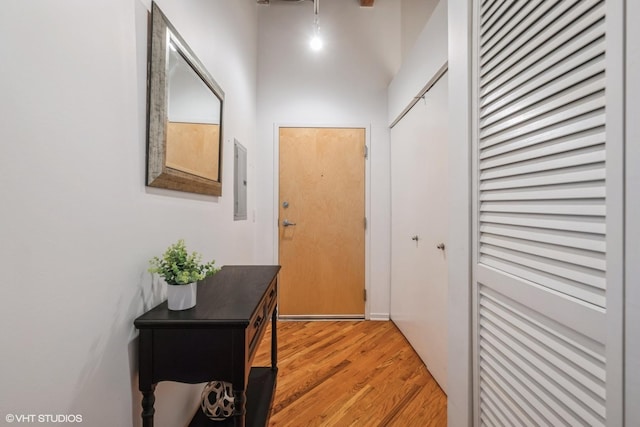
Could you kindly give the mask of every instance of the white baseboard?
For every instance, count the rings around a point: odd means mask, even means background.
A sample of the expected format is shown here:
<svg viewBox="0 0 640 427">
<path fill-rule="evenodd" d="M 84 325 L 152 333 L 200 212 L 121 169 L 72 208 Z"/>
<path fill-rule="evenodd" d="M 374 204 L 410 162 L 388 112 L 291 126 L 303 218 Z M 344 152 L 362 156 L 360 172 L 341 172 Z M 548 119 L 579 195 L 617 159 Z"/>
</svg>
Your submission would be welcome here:
<svg viewBox="0 0 640 427">
<path fill-rule="evenodd" d="M 369 320 L 374 321 L 388 321 L 390 320 L 390 316 L 389 313 L 370 313 L 370 315 Z"/>
<path fill-rule="evenodd" d="M 360 320 L 364 320 L 364 315 L 279 315 L 277 320 L 288 321 L 336 321 L 343 320 L 347 321 Z"/>
</svg>

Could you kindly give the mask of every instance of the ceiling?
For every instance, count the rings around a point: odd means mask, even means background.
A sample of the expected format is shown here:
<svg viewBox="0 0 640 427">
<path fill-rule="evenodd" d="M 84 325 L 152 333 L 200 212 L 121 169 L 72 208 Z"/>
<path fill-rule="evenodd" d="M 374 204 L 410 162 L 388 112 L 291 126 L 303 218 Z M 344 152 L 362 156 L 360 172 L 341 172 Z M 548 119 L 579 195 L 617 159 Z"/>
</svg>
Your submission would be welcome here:
<svg viewBox="0 0 640 427">
<path fill-rule="evenodd" d="M 360 2 L 360 6 L 365 7 L 373 7 L 374 1 L 376 0 L 356 0 Z M 271 0 L 257 0 L 258 5 L 259 4 L 269 4 Z M 305 1 L 303 0 L 283 0 L 286 1 Z"/>
</svg>

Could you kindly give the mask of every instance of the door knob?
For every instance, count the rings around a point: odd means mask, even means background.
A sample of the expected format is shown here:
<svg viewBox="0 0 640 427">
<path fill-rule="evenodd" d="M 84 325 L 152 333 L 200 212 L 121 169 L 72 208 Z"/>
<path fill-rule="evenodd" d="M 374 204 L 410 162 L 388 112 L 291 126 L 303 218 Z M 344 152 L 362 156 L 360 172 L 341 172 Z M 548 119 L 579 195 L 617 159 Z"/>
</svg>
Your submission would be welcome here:
<svg viewBox="0 0 640 427">
<path fill-rule="evenodd" d="M 285 219 L 282 223 L 282 224 L 284 227 L 295 226 L 296 224 L 291 222 L 287 219 Z"/>
</svg>

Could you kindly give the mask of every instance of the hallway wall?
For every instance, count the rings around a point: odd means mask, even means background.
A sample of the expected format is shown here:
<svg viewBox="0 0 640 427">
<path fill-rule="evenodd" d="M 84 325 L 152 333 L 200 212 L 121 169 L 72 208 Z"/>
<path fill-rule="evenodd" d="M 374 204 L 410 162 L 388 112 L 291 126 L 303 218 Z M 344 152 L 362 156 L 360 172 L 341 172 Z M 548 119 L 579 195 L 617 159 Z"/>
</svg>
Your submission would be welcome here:
<svg viewBox="0 0 640 427">
<path fill-rule="evenodd" d="M 164 299 L 164 289 L 147 274 L 148 260 L 179 238 L 185 238 L 189 248 L 217 261 L 217 265 L 253 262 L 253 222 L 233 222 L 233 137 L 248 147 L 250 159 L 255 153 L 257 14 L 255 1 L 158 0 L 159 5 L 225 91 L 223 196 L 216 198 L 145 187 L 145 160 L 147 23 L 151 0 L 117 0 L 37 2 L 5 1 L 0 14 L 1 55 L 0 80 L 0 260 L 3 282 L 0 291 L 3 348 L 0 369 L 0 414 L 9 414 L 82 414 L 83 425 L 102 427 L 140 425 L 140 394 L 137 389 L 136 336 L 132 319 Z M 156 391 L 156 427 L 183 425 L 194 409 L 202 387 L 161 382 Z M 254 189 L 250 189 L 249 206 L 253 209 Z"/>
<path fill-rule="evenodd" d="M 419 36 L 432 14 L 437 5 L 440 3 L 440 0 L 401 0 L 401 43 L 402 61 L 409 55 Z"/>
</svg>

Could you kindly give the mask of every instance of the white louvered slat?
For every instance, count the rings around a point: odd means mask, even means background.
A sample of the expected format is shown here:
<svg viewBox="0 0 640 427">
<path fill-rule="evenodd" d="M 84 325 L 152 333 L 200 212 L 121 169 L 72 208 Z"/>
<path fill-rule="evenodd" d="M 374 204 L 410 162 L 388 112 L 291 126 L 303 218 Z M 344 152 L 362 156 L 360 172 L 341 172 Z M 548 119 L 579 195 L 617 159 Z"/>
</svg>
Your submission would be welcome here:
<svg viewBox="0 0 640 427">
<path fill-rule="evenodd" d="M 507 406 L 504 400 L 493 399 L 488 395 L 484 395 L 484 399 L 491 408 L 491 413 L 494 417 L 494 419 L 499 420 L 501 425 L 523 425 L 522 420 L 515 415 L 514 411 L 513 406 Z"/>
<path fill-rule="evenodd" d="M 603 90 L 605 86 L 603 71 L 605 66 L 602 61 L 595 58 L 584 64 L 577 70 L 570 74 L 560 76 L 544 86 L 538 86 L 539 82 L 532 80 L 507 96 L 502 97 L 499 101 L 483 110 L 483 118 L 479 124 L 486 135 L 493 134 L 533 118 L 549 112 L 566 104 L 567 100 L 563 92 L 572 91 L 575 98 L 584 97 Z"/>
<path fill-rule="evenodd" d="M 496 408 L 496 405 L 493 401 L 491 397 L 484 392 L 481 392 L 479 398 L 482 403 L 482 411 L 480 414 L 480 418 L 483 425 L 500 426 L 506 425 L 506 420 L 504 416 L 501 411 Z M 483 375 L 484 371 L 480 373 Z"/>
<path fill-rule="evenodd" d="M 506 43 L 507 47 L 485 64 L 482 64 L 481 85 L 485 85 L 517 64 L 521 66 L 535 62 L 553 50 L 570 40 L 596 23 L 604 16 L 604 8 L 602 1 L 594 0 L 586 0 L 572 3 L 576 7 L 569 9 L 569 1 L 560 2 L 560 8 L 553 9 L 551 14 L 544 15 L 544 18 L 524 30 L 518 43 L 510 39 L 511 43 Z M 570 10 L 561 19 L 555 20 L 560 13 Z M 598 3 L 602 5 L 592 9 L 593 5 Z M 515 74 L 515 70 L 511 70 L 509 74 Z M 549 35 L 554 35 L 550 40 Z"/>
<path fill-rule="evenodd" d="M 518 399 L 513 399 L 513 403 L 517 404 L 530 418 L 543 420 L 530 425 L 542 426 L 552 421 L 556 425 L 563 425 L 556 412 L 546 405 L 539 402 L 535 395 L 527 388 L 513 378 L 505 379 L 499 372 L 507 369 L 488 352 L 484 354 L 484 359 L 480 362 L 480 366 L 486 375 L 481 376 L 482 382 L 486 384 L 491 391 L 485 391 L 486 396 L 492 396 L 494 392 L 491 379 L 501 386 L 509 396 L 505 401 L 510 402 L 512 396 L 521 396 L 524 402 L 520 403 Z M 495 393 L 495 400 L 501 402 L 499 393 Z"/>
<path fill-rule="evenodd" d="M 570 152 L 541 158 L 533 158 L 491 168 L 485 168 L 484 162 L 481 162 L 482 172 L 480 178 L 482 180 L 492 180 L 497 178 L 512 177 L 525 174 L 529 174 L 546 171 L 560 170 L 567 168 L 572 168 L 585 165 L 600 164 L 606 160 L 606 154 L 603 145 L 600 145 Z"/>
<path fill-rule="evenodd" d="M 568 329 L 561 327 L 556 323 L 525 306 L 514 302 L 487 287 L 483 287 L 481 305 L 496 313 L 505 313 L 500 316 L 510 319 L 524 331 L 546 345 L 584 371 L 586 377 L 590 377 L 594 392 L 604 398 L 604 392 L 596 387 L 603 387 L 606 376 L 604 350 L 603 346 L 596 343 L 591 339 Z M 579 358 L 575 357 L 578 353 Z"/>
<path fill-rule="evenodd" d="M 600 181 L 595 183 L 576 184 L 569 186 L 557 186 L 537 188 L 512 189 L 506 190 L 487 190 L 482 192 L 479 200 L 484 201 L 533 200 L 563 200 L 593 198 L 605 198 L 605 184 Z"/>
<path fill-rule="evenodd" d="M 604 380 L 596 380 L 587 369 L 593 367 L 593 363 L 586 366 L 579 366 L 571 360 L 563 357 L 550 348 L 545 346 L 541 341 L 546 338 L 545 334 L 540 334 L 538 330 L 531 328 L 525 323 L 519 322 L 517 318 L 499 310 L 500 317 L 492 310 L 498 307 L 489 305 L 490 309 L 485 309 L 486 303 L 480 311 L 481 316 L 507 336 L 514 339 L 515 345 L 522 354 L 530 355 L 538 360 L 537 364 L 550 364 L 548 371 L 544 373 L 548 380 L 555 383 L 580 400 L 585 403 L 601 416 L 606 415 L 602 403 L 605 397 Z M 571 357 L 575 358 L 575 349 L 570 348 Z"/>
<path fill-rule="evenodd" d="M 482 236 L 480 242 L 490 245 L 549 258 L 593 269 L 604 271 L 606 267 L 605 257 L 603 253 L 581 250 L 534 242 L 524 241 L 523 240 L 491 235 L 487 234 Z"/>
<path fill-rule="evenodd" d="M 608 138 L 606 109 L 608 104 L 607 20 L 605 0 L 538 0 L 522 2 L 493 2 L 490 11 L 481 3 L 478 17 L 476 133 L 477 139 L 475 259 L 476 301 L 475 306 L 478 419 L 482 425 L 606 425 L 607 415 L 607 372 L 604 320 L 606 316 L 608 284 L 607 231 Z"/>
<path fill-rule="evenodd" d="M 483 425 L 498 426 L 502 426 L 506 425 L 504 418 L 501 413 L 496 414 L 496 410 L 494 404 L 491 400 L 485 393 L 480 393 L 480 399 L 483 403 L 480 418 Z"/>
<path fill-rule="evenodd" d="M 482 27 L 485 28 L 489 26 L 488 23 L 494 18 L 496 13 L 500 8 L 502 6 L 508 1 L 506 0 L 496 0 L 485 8 L 483 8 L 483 12 L 481 16 L 482 23 Z"/>
<path fill-rule="evenodd" d="M 552 425 L 556 426 L 565 425 L 555 411 L 543 403 L 538 401 L 534 393 L 510 377 L 508 381 L 504 380 L 496 382 L 502 385 L 505 390 L 509 393 L 509 397 L 516 395 L 522 395 L 527 400 L 519 407 L 527 410 L 527 415 L 531 418 L 542 418 L 544 422 L 535 423 L 499 424 L 484 424 L 493 426 L 500 425 L 505 426 L 524 425 L 531 426 Z M 504 407 L 510 403 L 515 406 L 516 402 L 511 403 L 511 399 L 501 400 L 501 395 L 494 391 L 494 383 L 490 380 L 500 376 L 497 371 L 505 369 L 495 358 L 488 354 L 485 354 L 485 358 L 479 364 L 482 370 L 481 383 L 484 387 L 483 393 L 487 402 L 488 409 L 493 413 L 498 405 Z M 482 409 L 484 412 L 484 405 Z"/>
<path fill-rule="evenodd" d="M 519 51 L 525 54 L 529 54 L 525 49 L 527 43 L 537 34 L 551 22 L 571 7 L 571 3 L 575 3 L 575 1 L 560 3 L 547 2 L 535 9 L 524 19 L 513 28 L 511 34 L 495 47 L 492 52 L 487 52 L 481 55 L 481 77 L 492 70 L 496 65 L 501 63 L 504 58 L 510 56 Z"/>
<path fill-rule="evenodd" d="M 543 214 L 568 215 L 577 216 L 604 216 L 606 213 L 606 207 L 596 201 L 584 200 L 576 200 L 572 201 L 566 200 L 561 201 L 547 201 L 546 203 L 526 201 L 514 202 L 516 201 L 496 202 L 485 202 L 480 205 L 480 212 L 526 213 Z"/>
<path fill-rule="evenodd" d="M 514 425 L 541 426 L 546 424 L 549 419 L 554 419 L 559 421 L 556 414 L 545 405 L 533 406 L 535 396 L 528 390 L 520 387 L 516 388 L 498 372 L 504 369 L 499 363 L 488 354 L 484 354 L 484 358 L 480 363 L 481 372 L 480 373 L 481 382 L 487 386 L 483 391 L 486 401 L 491 402 L 493 408 L 500 408 L 499 410 L 505 412 L 520 412 L 525 414 L 519 418 L 527 421 L 520 422 L 515 424 L 502 424 L 505 425 Z M 530 419 L 535 420 L 532 422 L 526 422 Z"/>
<path fill-rule="evenodd" d="M 525 305 L 528 313 L 537 318 L 540 316 L 553 322 L 549 325 L 558 331 L 560 335 L 570 337 L 598 354 L 603 354 L 606 337 L 606 310 L 550 288 L 541 284 L 532 283 L 515 274 L 505 274 L 505 270 L 479 263 L 475 268 L 479 283 L 490 283 L 490 287 L 486 285 L 484 290 L 498 293 L 516 304 Z M 586 285 L 565 280 L 564 283 L 587 289 Z M 604 295 L 603 291 L 593 288 L 589 288 L 595 293 L 600 293 Z M 545 273 L 537 271 L 538 276 L 545 277 Z M 556 280 L 553 276 L 547 275 Z"/>
<path fill-rule="evenodd" d="M 516 391 L 509 387 L 499 374 L 495 372 L 487 362 L 483 361 L 480 366 L 482 370 L 481 374 L 483 379 L 490 387 L 493 393 L 485 393 L 483 397 L 495 408 L 493 412 L 498 412 L 502 414 L 506 414 L 510 421 L 509 425 L 531 425 L 542 418 L 535 416 L 535 412 L 532 414 L 520 409 L 527 406 L 526 401 Z"/>
<path fill-rule="evenodd" d="M 486 144 L 481 146 L 480 159 L 485 159 L 525 148 L 532 147 L 537 144 L 548 143 L 555 144 L 576 135 L 585 135 L 591 132 L 602 132 L 602 127 L 605 123 L 604 110 L 595 110 L 584 115 L 529 133 L 525 135 L 519 135 L 508 141 L 508 143 L 494 146 L 487 146 Z"/>
<path fill-rule="evenodd" d="M 501 0 L 481 0 L 481 16 L 483 16 L 492 8 L 493 4 L 500 1 Z"/>
<path fill-rule="evenodd" d="M 480 220 L 484 223 L 502 224 L 536 228 L 569 231 L 596 234 L 604 234 L 606 226 L 602 218 L 592 217 L 573 217 L 561 215 L 551 215 L 539 214 L 523 215 L 504 213 L 481 213 Z"/>
<path fill-rule="evenodd" d="M 550 142 L 546 142 L 510 151 L 505 153 L 486 158 L 481 161 L 482 169 L 485 170 L 499 166 L 534 160 L 553 155 L 577 150 L 605 143 L 605 133 L 601 130 L 583 132 L 565 137 L 556 139 Z"/>
<path fill-rule="evenodd" d="M 522 71 L 518 76 L 497 87 L 492 84 L 483 89 L 484 94 L 481 109 L 481 118 L 483 119 L 507 105 L 533 91 L 538 96 L 537 89 L 553 83 L 555 79 L 572 70 L 580 69 L 580 73 L 566 75 L 563 81 L 565 87 L 580 81 L 586 76 L 591 76 L 593 71 L 597 73 L 603 70 L 602 64 L 598 59 L 604 52 L 604 40 L 601 36 L 597 41 L 588 45 L 581 50 L 574 53 L 569 57 L 561 56 L 557 53 L 558 57 L 553 56 L 547 57 L 530 68 Z M 563 49 L 569 51 L 569 46 Z M 554 63 L 558 58 L 560 62 Z"/>
<path fill-rule="evenodd" d="M 481 253 L 517 265 L 525 267 L 531 270 L 535 270 L 569 280 L 579 284 L 590 286 L 597 289 L 605 290 L 605 275 L 599 270 L 586 268 L 566 263 L 562 263 L 552 259 L 548 259 L 503 248 L 493 246 L 486 244 L 481 247 Z M 570 291 L 575 292 L 575 296 L 583 300 L 589 298 L 577 289 Z"/>
<path fill-rule="evenodd" d="M 492 403 L 494 407 L 499 406 L 504 402 L 512 402 L 507 406 L 507 410 L 515 413 L 520 421 L 517 425 L 543 425 L 543 418 L 535 408 L 531 407 L 526 398 L 510 386 L 499 373 L 495 371 L 487 361 L 482 361 L 480 364 L 482 380 L 490 387 L 491 393 L 485 392 L 486 400 Z M 493 395 L 497 403 L 493 403 Z M 522 409 L 527 407 L 527 410 Z"/>
<path fill-rule="evenodd" d="M 503 371 L 509 371 L 508 379 L 511 386 L 521 393 L 529 395 L 533 400 L 533 404 L 539 407 L 548 407 L 550 411 L 549 418 L 550 425 L 564 425 L 573 423 L 575 425 L 589 425 L 585 423 L 580 423 L 575 414 L 566 406 L 566 402 L 557 399 L 556 394 L 553 389 L 547 389 L 545 385 L 538 382 L 539 379 L 532 375 L 532 371 L 526 368 L 527 363 L 523 361 L 507 346 L 501 343 L 500 339 L 493 334 L 491 330 L 491 325 L 483 324 L 482 332 L 486 339 L 480 343 L 482 350 L 485 351 L 483 358 L 495 365 L 501 365 Z"/>
<path fill-rule="evenodd" d="M 603 47 L 605 29 L 604 22 L 600 21 L 593 26 L 587 29 L 582 37 L 577 37 L 558 47 L 546 55 L 539 58 L 528 58 L 528 63 L 521 62 L 514 65 L 512 72 L 499 75 L 482 87 L 480 94 L 485 105 L 492 103 L 533 78 L 544 77 L 544 72 L 554 72 L 556 67 L 562 67 L 566 69 L 570 69 L 588 61 L 605 52 Z"/>
<path fill-rule="evenodd" d="M 545 0 L 533 0 L 526 2 L 511 2 L 511 8 L 501 18 L 497 23 L 490 28 L 486 28 L 482 35 L 481 54 L 484 55 L 509 34 L 514 34 L 514 28 L 518 23 L 524 19 Z"/>
<path fill-rule="evenodd" d="M 485 223 L 480 228 L 481 233 L 493 234 L 527 240 L 553 244 L 575 248 L 601 252 L 605 252 L 606 248 L 605 242 L 601 235 L 570 232 L 565 230 L 555 230 L 530 228 L 500 224 Z"/>
<path fill-rule="evenodd" d="M 606 301 L 604 290 L 551 273 L 546 270 L 525 265 L 521 263 L 528 260 L 520 260 L 516 258 L 515 261 L 500 253 L 495 257 L 485 253 L 479 258 L 480 262 L 488 266 L 520 278 L 533 282 L 564 295 L 570 296 L 576 300 L 586 302 L 595 306 L 604 307 Z"/>
<path fill-rule="evenodd" d="M 518 401 L 519 406 L 527 409 L 528 414 L 543 416 L 546 421 L 556 425 L 564 424 L 595 425 L 602 424 L 605 417 L 604 357 L 602 347 L 596 352 L 577 343 L 574 339 L 559 332 L 554 322 L 503 296 L 482 285 L 479 298 L 479 325 L 483 332 L 480 342 L 480 365 L 483 371 L 490 372 L 492 381 L 488 381 L 487 374 L 479 377 L 490 385 L 489 390 L 482 390 L 488 395 L 493 395 L 496 381 L 499 385 L 498 396 L 505 390 L 516 391 L 534 407 L 543 410 L 534 412 Z M 537 420 L 537 425 L 545 424 Z M 583 340 L 590 340 L 582 335 Z"/>
<path fill-rule="evenodd" d="M 604 418 L 605 412 L 602 396 L 597 396 L 584 386 L 578 383 L 576 377 L 570 375 L 581 377 L 585 373 L 575 369 L 570 363 L 556 357 L 552 352 L 547 351 L 529 336 L 520 333 L 499 318 L 495 317 L 490 311 L 481 313 L 486 325 L 490 324 L 495 334 L 502 338 L 503 343 L 508 342 L 515 352 L 521 354 L 532 366 L 547 365 L 546 371 L 532 369 L 539 382 L 554 387 L 558 394 L 569 394 L 581 403 L 574 406 L 579 409 L 575 412 L 580 412 L 582 417 L 591 419 L 595 416 Z M 594 387 L 604 395 L 604 382 L 588 384 Z M 509 340 L 515 336 L 517 339 Z M 591 409 L 585 410 L 584 407 Z"/>
<path fill-rule="evenodd" d="M 573 396 L 563 389 L 537 366 L 543 366 L 549 370 L 551 366 L 542 360 L 534 357 L 533 353 L 529 352 L 510 336 L 485 319 L 483 327 L 496 351 L 509 361 L 512 369 L 516 370 L 527 386 L 536 390 L 538 397 L 557 412 L 566 422 L 581 425 L 597 425 L 603 421 L 579 400 L 577 396 Z"/>
<path fill-rule="evenodd" d="M 497 23 L 504 14 L 511 6 L 512 2 L 503 0 L 496 3 L 496 6 L 494 10 L 490 12 L 484 17 L 483 16 L 482 27 L 488 31 L 490 29 Z"/>
<path fill-rule="evenodd" d="M 513 138 L 532 132 L 538 131 L 543 128 L 554 125 L 590 112 L 603 109 L 605 105 L 604 92 L 601 92 L 585 98 L 579 98 L 570 104 L 568 104 L 557 110 L 534 118 L 516 127 L 513 127 L 505 131 L 485 136 L 481 130 L 480 134 L 483 148 L 489 146 L 505 142 Z"/>
<path fill-rule="evenodd" d="M 550 166 L 546 161 L 535 164 L 529 166 L 535 166 L 532 171 L 521 174 L 516 173 L 512 170 L 500 170 L 491 178 L 487 178 L 480 187 L 481 190 L 490 190 L 531 187 L 537 186 L 596 181 L 605 179 L 605 173 L 601 165 L 595 162 L 588 162 L 585 166 L 567 167 L 566 170 Z"/>
</svg>

